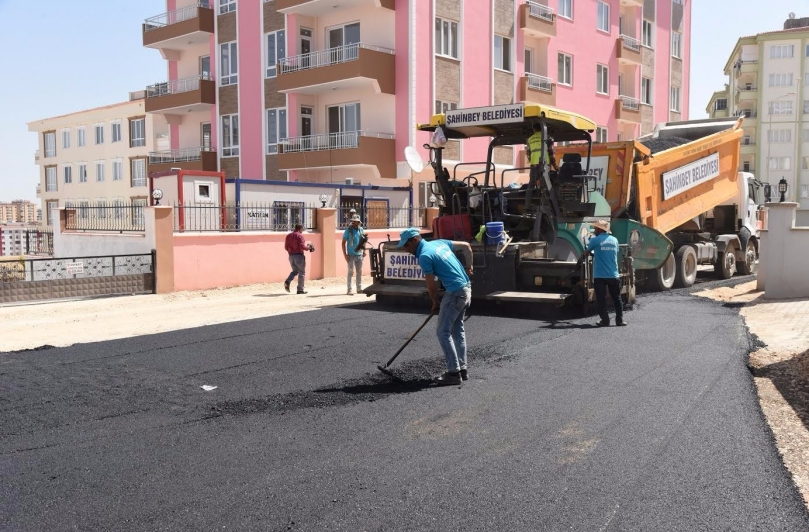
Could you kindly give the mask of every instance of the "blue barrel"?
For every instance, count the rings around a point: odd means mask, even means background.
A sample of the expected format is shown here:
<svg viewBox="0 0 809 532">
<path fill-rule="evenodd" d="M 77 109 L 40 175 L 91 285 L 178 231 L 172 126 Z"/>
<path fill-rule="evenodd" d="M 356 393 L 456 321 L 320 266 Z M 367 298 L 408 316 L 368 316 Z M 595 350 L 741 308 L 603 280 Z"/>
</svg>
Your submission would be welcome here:
<svg viewBox="0 0 809 532">
<path fill-rule="evenodd" d="M 505 241 L 504 222 L 488 222 L 485 224 L 486 228 L 485 235 L 487 245 L 497 245 Z"/>
</svg>

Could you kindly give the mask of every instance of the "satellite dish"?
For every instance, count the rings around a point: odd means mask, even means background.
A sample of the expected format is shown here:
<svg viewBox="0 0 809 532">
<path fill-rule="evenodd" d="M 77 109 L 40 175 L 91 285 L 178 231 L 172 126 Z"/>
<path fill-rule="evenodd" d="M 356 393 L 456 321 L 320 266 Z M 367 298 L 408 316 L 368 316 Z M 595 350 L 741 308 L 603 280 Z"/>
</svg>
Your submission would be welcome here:
<svg viewBox="0 0 809 532">
<path fill-rule="evenodd" d="M 407 146 L 404 151 L 405 157 L 408 164 L 412 171 L 419 173 L 424 169 L 425 164 L 416 150 L 411 146 Z"/>
<path fill-rule="evenodd" d="M 795 19 L 796 18 L 796 14 L 794 12 L 790 12 L 788 16 L 790 20 L 791 19 Z"/>
</svg>

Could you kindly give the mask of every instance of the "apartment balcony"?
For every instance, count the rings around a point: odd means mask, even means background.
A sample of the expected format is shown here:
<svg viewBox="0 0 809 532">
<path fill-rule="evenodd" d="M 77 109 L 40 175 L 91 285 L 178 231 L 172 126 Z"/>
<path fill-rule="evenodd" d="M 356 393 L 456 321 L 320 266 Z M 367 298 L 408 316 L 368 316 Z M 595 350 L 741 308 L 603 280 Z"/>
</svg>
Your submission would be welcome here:
<svg viewBox="0 0 809 532">
<path fill-rule="evenodd" d="M 757 112 L 754 110 L 741 110 L 734 115 L 737 117 L 744 117 L 743 127 L 755 127 L 757 124 Z"/>
<path fill-rule="evenodd" d="M 635 38 L 624 35 L 622 35 L 618 38 L 617 47 L 617 58 L 621 64 L 642 66 L 641 42 Z"/>
<path fill-rule="evenodd" d="M 38 164 L 40 159 L 40 151 L 38 150 L 36 150 L 34 156 L 35 164 Z"/>
<path fill-rule="evenodd" d="M 393 135 L 361 131 L 324 134 L 283 139 L 278 156 L 278 170 L 325 169 L 332 167 L 371 167 L 379 177 L 396 178 L 396 164 L 395 141 Z"/>
<path fill-rule="evenodd" d="M 145 108 L 146 112 L 165 114 L 177 114 L 189 112 L 207 110 L 216 103 L 216 89 L 215 82 L 206 75 L 160 83 L 147 87 L 146 94 Z"/>
<path fill-rule="evenodd" d="M 556 106 L 555 83 L 549 78 L 530 73 L 526 73 L 526 75 L 520 78 L 518 88 L 518 101 L 531 102 L 543 105 Z"/>
<path fill-rule="evenodd" d="M 724 109 L 720 110 L 714 110 L 711 114 L 711 118 L 725 118 L 729 116 L 729 110 L 727 109 Z"/>
<path fill-rule="evenodd" d="M 41 184 L 37 184 L 36 187 L 36 196 L 37 198 L 41 198 Z"/>
<path fill-rule="evenodd" d="M 546 6 L 529 0 L 519 6 L 518 20 L 520 29 L 530 36 L 537 38 L 548 38 L 556 36 L 555 14 L 552 8 Z"/>
<path fill-rule="evenodd" d="M 207 1 L 198 3 L 156 16 L 145 20 L 142 27 L 143 39 L 143 46 L 156 49 L 169 49 L 178 50 L 188 46 L 209 42 L 210 37 L 214 34 L 214 11 Z"/>
<path fill-rule="evenodd" d="M 757 146 L 755 140 L 749 137 L 743 137 L 741 145 L 741 155 L 757 155 Z"/>
<path fill-rule="evenodd" d="M 209 146 L 204 147 L 184 148 L 183 149 L 152 152 L 148 153 L 148 166 L 147 173 L 169 171 L 174 168 L 179 168 L 185 170 L 214 171 L 218 170 L 216 149 Z"/>
<path fill-rule="evenodd" d="M 740 102 L 745 101 L 757 101 L 758 97 L 758 91 L 757 87 L 750 85 L 738 88 L 735 95 L 735 103 L 739 104 Z"/>
<path fill-rule="evenodd" d="M 640 102 L 638 99 L 622 95 L 618 97 L 615 103 L 615 112 L 617 120 L 628 124 L 640 124 L 642 121 L 640 109 Z"/>
<path fill-rule="evenodd" d="M 379 7 L 392 10 L 395 10 L 395 0 L 340 0 L 339 5 L 335 5 L 335 0 L 275 0 L 275 9 L 279 12 L 286 14 L 293 14 L 311 17 L 318 17 L 335 13 L 335 9 L 339 7 L 340 10 L 355 8 L 370 7 Z"/>
<path fill-rule="evenodd" d="M 393 50 L 360 43 L 355 43 L 330 49 L 284 58 L 279 63 L 279 73 L 276 83 L 277 90 L 283 93 L 320 94 L 335 90 L 353 90 L 370 86 L 378 93 L 395 94 L 395 58 Z"/>
<path fill-rule="evenodd" d="M 743 75 L 748 74 L 754 74 L 758 72 L 759 65 L 758 64 L 758 60 L 749 60 L 741 61 L 741 60 L 736 63 L 735 68 L 737 78 Z"/>
</svg>

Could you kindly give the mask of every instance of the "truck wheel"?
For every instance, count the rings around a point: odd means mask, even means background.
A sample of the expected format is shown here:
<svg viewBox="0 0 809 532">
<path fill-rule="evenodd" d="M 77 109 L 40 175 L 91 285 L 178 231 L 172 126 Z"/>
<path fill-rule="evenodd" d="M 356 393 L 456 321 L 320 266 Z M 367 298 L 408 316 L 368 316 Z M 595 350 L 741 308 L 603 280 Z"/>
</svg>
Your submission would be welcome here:
<svg viewBox="0 0 809 532">
<path fill-rule="evenodd" d="M 661 267 L 647 275 L 647 283 L 653 291 L 666 291 L 672 288 L 675 280 L 676 268 L 675 258 L 673 254 L 670 254 L 667 260 Z"/>
<path fill-rule="evenodd" d="M 728 243 L 724 253 L 719 254 L 719 256 L 715 265 L 715 274 L 722 279 L 729 279 L 736 273 L 735 244 L 733 243 Z"/>
<path fill-rule="evenodd" d="M 748 275 L 755 274 L 757 270 L 755 243 L 752 240 L 748 239 L 746 246 L 745 254 L 743 262 L 738 263 L 738 270 L 741 275 Z"/>
<path fill-rule="evenodd" d="M 686 288 L 693 286 L 697 275 L 697 260 L 696 253 L 692 247 L 687 245 L 677 249 L 675 255 L 676 271 L 674 283 L 675 287 Z"/>
</svg>

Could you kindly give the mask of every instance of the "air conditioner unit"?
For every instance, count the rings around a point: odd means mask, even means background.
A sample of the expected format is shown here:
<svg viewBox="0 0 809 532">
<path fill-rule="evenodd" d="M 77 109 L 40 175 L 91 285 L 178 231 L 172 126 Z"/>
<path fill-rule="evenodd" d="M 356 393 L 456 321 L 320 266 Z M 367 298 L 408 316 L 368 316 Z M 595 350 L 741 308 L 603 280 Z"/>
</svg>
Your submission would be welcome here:
<svg viewBox="0 0 809 532">
<path fill-rule="evenodd" d="M 354 183 L 354 178 L 352 177 L 349 177 L 345 178 L 345 184 L 348 185 L 353 185 Z"/>
</svg>

